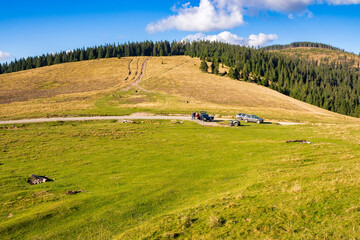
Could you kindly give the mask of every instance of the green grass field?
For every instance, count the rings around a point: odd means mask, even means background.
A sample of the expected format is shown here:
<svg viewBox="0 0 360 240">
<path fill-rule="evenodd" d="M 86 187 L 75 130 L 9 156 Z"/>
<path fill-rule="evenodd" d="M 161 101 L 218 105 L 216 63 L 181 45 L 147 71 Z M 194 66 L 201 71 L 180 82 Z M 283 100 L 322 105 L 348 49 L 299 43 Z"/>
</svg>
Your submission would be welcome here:
<svg viewBox="0 0 360 240">
<path fill-rule="evenodd" d="M 205 127 L 189 122 L 178 124 L 168 121 L 140 121 L 136 124 L 124 124 L 114 121 L 35 124 L 1 127 L 0 135 L 0 239 L 230 239 L 360 239 L 359 169 L 360 141 L 360 126 L 353 124 L 311 124 L 295 126 L 264 125 L 248 124 L 239 128 Z M 46 175 L 55 181 L 32 186 L 25 181 L 31 174 Z M 292 139 L 305 139 L 314 144 L 284 143 Z M 65 195 L 68 190 L 80 190 L 85 191 L 75 195 Z"/>
<path fill-rule="evenodd" d="M 280 121 L 301 122 L 306 124 L 291 126 L 246 124 L 238 128 L 216 127 L 205 127 L 193 122 L 151 121 L 138 121 L 134 124 L 125 124 L 114 121 L 68 122 L 0 126 L 0 239 L 212 239 L 360 239 L 360 179 L 358 173 L 360 169 L 360 123 L 358 119 L 333 113 L 296 100 L 264 87 L 200 72 L 200 59 L 181 56 L 177 57 L 153 57 L 147 64 L 145 75 L 140 84 L 128 90 L 123 90 L 137 79 L 141 63 L 147 58 L 134 58 L 131 64 L 132 74 L 128 75 L 129 58 L 85 61 L 2 75 L 0 81 L 5 87 L 0 94 L 8 102 L 0 103 L 0 120 L 58 116 L 125 115 L 142 112 L 156 114 L 187 114 L 193 111 L 206 110 L 218 116 L 233 117 L 237 112 L 254 113 L 268 121 Z M 32 174 L 48 176 L 54 181 L 32 186 L 25 182 Z M 285 143 L 295 139 L 312 141 L 314 144 Z M 64 68 L 76 72 L 76 79 L 67 73 Z M 82 191 L 74 195 L 67 195 L 66 191 Z M 91 74 L 87 70 L 96 65 Z"/>
</svg>

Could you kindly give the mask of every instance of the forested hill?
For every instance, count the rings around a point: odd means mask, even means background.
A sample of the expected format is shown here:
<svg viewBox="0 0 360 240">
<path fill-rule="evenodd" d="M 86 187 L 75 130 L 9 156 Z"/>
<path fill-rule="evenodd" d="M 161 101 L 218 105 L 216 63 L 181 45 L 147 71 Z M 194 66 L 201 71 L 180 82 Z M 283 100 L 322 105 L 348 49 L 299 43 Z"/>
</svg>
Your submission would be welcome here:
<svg viewBox="0 0 360 240">
<path fill-rule="evenodd" d="M 55 54 L 50 54 L 22 59 L 0 66 L 0 73 L 7 73 L 56 64 L 68 62 L 80 61 L 101 58 L 136 56 L 153 56 L 186 55 L 203 59 L 212 62 L 212 72 L 217 75 L 219 64 L 223 64 L 231 67 L 228 74 L 232 79 L 249 81 L 266 86 L 297 99 L 335 112 L 360 117 L 360 76 L 358 68 L 351 67 L 347 64 L 328 64 L 295 57 L 261 49 L 256 49 L 216 42 L 203 41 L 197 42 L 174 42 L 170 43 L 166 41 L 156 42 L 146 41 L 146 42 L 99 46 L 79 49 Z"/>
<path fill-rule="evenodd" d="M 334 47 L 330 45 L 320 43 L 308 42 L 296 42 L 292 43 L 284 45 L 273 45 L 261 48 L 264 50 L 280 50 L 292 48 L 298 48 L 302 47 L 307 48 L 318 48 L 334 50 L 339 51 L 345 52 L 342 49 Z"/>
</svg>

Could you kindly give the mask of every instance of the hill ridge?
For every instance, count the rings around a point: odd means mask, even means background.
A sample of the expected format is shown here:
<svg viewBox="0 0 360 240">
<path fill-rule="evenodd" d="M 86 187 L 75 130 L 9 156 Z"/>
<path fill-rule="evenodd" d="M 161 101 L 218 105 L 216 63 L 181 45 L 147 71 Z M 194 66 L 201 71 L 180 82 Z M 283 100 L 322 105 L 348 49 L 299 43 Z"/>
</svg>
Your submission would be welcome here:
<svg viewBox="0 0 360 240">
<path fill-rule="evenodd" d="M 267 51 L 272 50 L 278 50 L 295 48 L 299 48 L 303 47 L 310 48 L 317 48 L 328 49 L 337 51 L 346 52 L 345 50 L 332 46 L 327 44 L 314 42 L 310 42 L 304 41 L 306 42 L 293 42 L 289 44 L 278 44 L 264 47 L 260 48 Z"/>
</svg>

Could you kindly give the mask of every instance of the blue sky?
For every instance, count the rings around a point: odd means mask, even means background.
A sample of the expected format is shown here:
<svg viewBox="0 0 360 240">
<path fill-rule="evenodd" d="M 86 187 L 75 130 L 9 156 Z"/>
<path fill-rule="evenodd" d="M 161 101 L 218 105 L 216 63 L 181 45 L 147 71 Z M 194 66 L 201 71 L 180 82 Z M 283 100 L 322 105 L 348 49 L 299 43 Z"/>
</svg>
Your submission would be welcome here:
<svg viewBox="0 0 360 240">
<path fill-rule="evenodd" d="M 356 53 L 360 53 L 360 0 L 327 0 L 322 5 L 316 0 L 204 0 L 191 1 L 186 5 L 181 5 L 190 1 L 172 0 L 146 1 L 75 1 L 31 1 L 1 2 L 0 27 L 0 62 L 10 61 L 16 58 L 38 55 L 107 43 L 150 40 L 180 40 L 188 36 L 189 39 L 205 39 L 227 41 L 233 43 L 257 46 L 257 45 L 284 44 L 296 41 L 310 41 L 326 43 Z"/>
</svg>

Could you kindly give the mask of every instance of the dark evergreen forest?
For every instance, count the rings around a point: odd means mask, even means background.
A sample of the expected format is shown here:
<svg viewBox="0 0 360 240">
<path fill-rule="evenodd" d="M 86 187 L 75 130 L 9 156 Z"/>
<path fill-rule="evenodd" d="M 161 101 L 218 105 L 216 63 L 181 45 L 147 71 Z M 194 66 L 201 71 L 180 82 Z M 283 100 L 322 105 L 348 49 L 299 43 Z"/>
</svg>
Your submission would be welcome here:
<svg viewBox="0 0 360 240">
<path fill-rule="evenodd" d="M 359 69 L 354 68 L 350 63 L 321 63 L 305 60 L 266 50 L 281 48 L 277 46 L 273 46 L 263 49 L 257 49 L 223 43 L 206 41 L 194 42 L 171 42 L 165 41 L 157 42 L 145 41 L 120 44 L 96 46 L 87 48 L 76 49 L 70 52 L 64 52 L 20 59 L 0 65 L 0 74 L 19 71 L 62 63 L 104 58 L 135 56 L 162 56 L 185 55 L 212 62 L 210 71 L 214 74 L 219 74 L 219 63 L 230 67 L 228 76 L 234 79 L 252 82 L 265 86 L 297 99 L 338 113 L 360 117 L 360 78 Z M 300 46 L 306 46 L 326 48 L 338 51 L 339 49 L 323 44 L 303 42 L 305 43 L 293 43 L 293 47 Z"/>
<path fill-rule="evenodd" d="M 326 44 L 310 42 L 295 42 L 285 45 L 275 45 L 264 47 L 261 49 L 268 50 L 279 50 L 291 48 L 303 47 L 322 48 L 327 49 L 341 51 L 345 51 L 343 50 Z"/>
</svg>

